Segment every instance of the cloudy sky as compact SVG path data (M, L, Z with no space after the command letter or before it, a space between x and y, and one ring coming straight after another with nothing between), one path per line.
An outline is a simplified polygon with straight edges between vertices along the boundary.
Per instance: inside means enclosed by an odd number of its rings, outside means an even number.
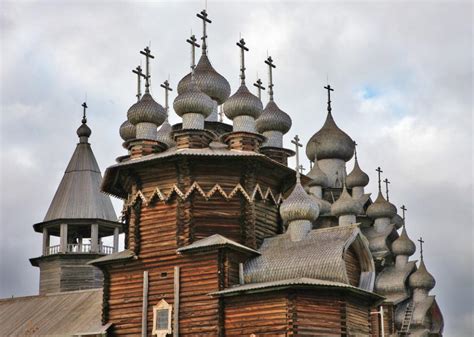
M438 282L434 290L446 321L446 337L472 336L474 316L473 208L472 163L473 149L472 92L473 88L472 53L472 4L465 2L230 2L208 1L208 11L213 22L209 29L209 56L215 68L229 80L234 91L238 84L239 52L235 44L241 33L251 51L247 55L247 78L251 81L259 74L266 83L265 59L268 51L277 65L274 75L276 101L293 118L293 127L285 141L297 133L304 142L321 127L325 117L325 86L327 78L334 87L333 111L337 123L358 142L361 167L371 175L370 191L376 191L375 168L380 165L391 182L391 201L408 207L407 229L411 238L425 238L426 264ZM33 231L32 225L43 219L77 141L75 132L80 123L82 103L87 92L89 126L94 130L90 139L102 171L123 153L118 129L135 97L135 78L130 71L142 61L138 51L150 43L156 57L152 64L152 92L162 103L163 94L158 84L169 77L173 87L188 70L189 50L185 40L192 31L199 35L201 27L195 13L203 8L204 2L176 2L48 1L10 2L0 1L1 43L1 148L0 297L18 296L37 293L39 271L27 261L41 253L41 235ZM178 122L179 118L172 112L170 121ZM119 211L119 200L113 203Z

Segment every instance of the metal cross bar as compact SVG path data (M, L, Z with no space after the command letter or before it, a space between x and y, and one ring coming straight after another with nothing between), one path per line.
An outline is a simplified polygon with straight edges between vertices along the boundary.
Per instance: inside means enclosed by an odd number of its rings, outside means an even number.
M146 75L145 80L146 80L145 87L146 88L145 92L148 93L149 93L150 80L151 76L150 73L149 58L154 59L154 57L151 53L151 51L148 46L146 47L145 47L143 51L140 51L140 54L144 55L146 59L146 67L145 71Z
M273 62L273 59L270 57L272 56L268 56L267 60L263 61L268 65L269 69L269 85L268 83L269 92L268 90L270 101L273 101L273 84L272 73L272 69L276 68L276 67Z
M131 71L137 75L137 91L136 98L137 96L137 101L139 101L141 97L141 79L142 77L146 79L146 76L143 74L141 66L140 65L136 67L137 68Z
M253 84L256 88L257 86L258 94L259 99L261 99L261 90L265 90L265 87L263 87L261 79L257 79L257 81Z
M422 261L423 259L423 243L425 242L422 238L421 236L417 241L420 243L420 255Z
M199 13L195 15L202 20L203 24L203 35L201 39L202 39L202 53L205 54L207 53L207 40L206 42L207 36L206 23L212 23L212 22L208 17L207 11L204 9Z
M86 114L86 110L88 107L86 103L87 102L83 102L83 104L81 105L83 108L83 114L82 123L86 123L87 121Z

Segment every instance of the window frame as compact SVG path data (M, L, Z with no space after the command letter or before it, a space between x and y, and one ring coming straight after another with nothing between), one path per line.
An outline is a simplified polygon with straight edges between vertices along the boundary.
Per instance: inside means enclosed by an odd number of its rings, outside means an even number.
M152 335L155 335L159 337L166 337L167 334L171 334L172 332L172 305L168 304L164 299L162 299L154 306L153 307L153 324ZM159 310L164 310L162 309L168 310L168 325L167 329L157 329L157 321L158 317L157 314Z

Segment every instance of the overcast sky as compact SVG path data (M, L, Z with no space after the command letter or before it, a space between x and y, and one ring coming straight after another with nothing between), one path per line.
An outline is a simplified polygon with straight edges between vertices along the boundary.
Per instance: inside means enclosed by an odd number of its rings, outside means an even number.
M375 168L380 165L391 182L391 202L408 205L407 229L412 239L424 236L427 267L438 281L434 293L446 318L445 336L472 336L474 316L473 226L472 51L472 5L467 2L364 2L247 2L235 3L208 1L208 12L213 22L209 28L209 56L215 68L229 80L233 93L238 86L239 52L235 44L241 33L251 51L247 54L247 82L254 81L258 73L267 82L264 60L268 52L275 60L275 101L293 118L293 126L285 141L288 148L290 139L297 133L304 142L322 126L326 113L324 86L327 78L335 90L333 94L333 113L338 125L357 141L361 166L371 177L370 192L376 191ZM185 41L191 30L200 36L201 25L194 13L201 10L204 2L151 2L74 1L2 2L0 6L1 42L1 148L0 297L37 294L39 270L29 264L28 258L41 255L41 235L33 231L32 224L42 221L77 142L76 130L80 123L82 102L87 91L88 118L92 133L90 141L102 171L124 153L118 131L129 107L135 100L135 78L130 71L141 62L139 51L149 43L156 58L152 63L152 94L163 104L163 94L159 84L169 77L173 87L188 70L189 48ZM171 123L180 119L172 112ZM117 200L114 204L119 211L121 202Z

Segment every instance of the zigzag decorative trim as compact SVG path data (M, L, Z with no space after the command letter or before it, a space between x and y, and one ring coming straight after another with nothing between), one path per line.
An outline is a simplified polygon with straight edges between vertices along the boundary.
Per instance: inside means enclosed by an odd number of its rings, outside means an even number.
M248 193L239 182L228 195L219 184L215 184L207 193L203 190L197 182L194 182L186 192L181 191L176 184L173 185L170 191L166 194L157 187L151 194L148 199L147 199L140 189L135 195L130 195L124 206L125 207L133 206L139 198L145 205L149 205L156 197L160 201L168 202L175 193L183 201L189 198L193 192L196 192L207 200L216 194L220 194L224 199L229 200L235 197L239 193L249 202L251 203L255 201L257 197L262 200L272 201L273 203L277 205L281 203L283 199L281 194L274 195L270 188L267 188L266 193L263 192L261 187L257 184L252 192Z

